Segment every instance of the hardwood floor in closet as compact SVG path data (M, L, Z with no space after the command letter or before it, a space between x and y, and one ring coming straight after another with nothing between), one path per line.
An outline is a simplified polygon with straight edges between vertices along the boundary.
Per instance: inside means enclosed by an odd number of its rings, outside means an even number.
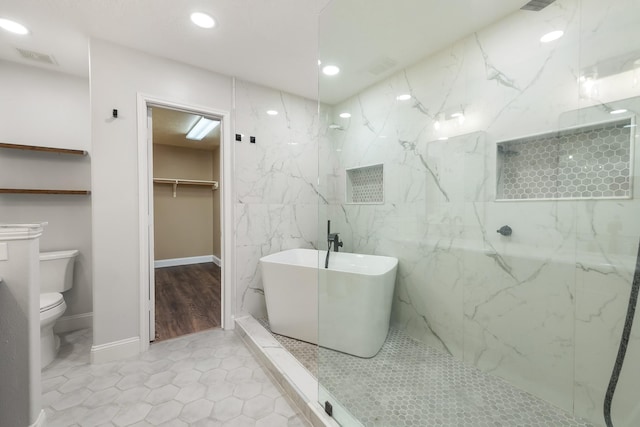
M155 314L156 342L208 329L219 327L221 322L221 292L220 267L212 263L204 263L183 266L155 268L155 286L156 310Z

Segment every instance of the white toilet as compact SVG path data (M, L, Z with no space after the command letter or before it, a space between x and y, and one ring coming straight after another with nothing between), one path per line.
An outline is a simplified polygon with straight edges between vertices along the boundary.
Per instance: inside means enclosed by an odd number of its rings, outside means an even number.
M55 322L62 316L66 309L66 304L61 292L69 290L73 285L74 260L80 252L77 250L66 250L68 251L45 252L40 253L40 326L41 348L41 367L44 368L54 360L60 345L59 337L54 334L53 329Z

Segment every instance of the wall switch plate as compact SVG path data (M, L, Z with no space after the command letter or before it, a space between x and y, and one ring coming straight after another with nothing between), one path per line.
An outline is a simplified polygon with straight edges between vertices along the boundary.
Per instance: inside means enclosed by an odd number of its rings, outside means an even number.
M242 141L242 134L235 134L235 140L238 141Z
M9 259L8 256L8 243L4 242L1 242L0 245L0 261L5 261Z
M254 136L250 136L250 143L256 143L256 137Z

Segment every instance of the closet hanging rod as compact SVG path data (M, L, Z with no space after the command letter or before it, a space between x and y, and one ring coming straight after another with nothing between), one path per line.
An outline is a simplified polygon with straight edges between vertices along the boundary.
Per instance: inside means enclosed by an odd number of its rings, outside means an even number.
M163 184L173 184L173 197L176 197L177 189L177 185L187 185L206 186L210 186L212 190L216 190L220 187L218 181L204 180L178 179L176 178L154 178L153 181L154 183Z
M192 185L213 186L216 190L218 187L218 181L204 180L178 179L180 178L154 178L154 183L178 184Z

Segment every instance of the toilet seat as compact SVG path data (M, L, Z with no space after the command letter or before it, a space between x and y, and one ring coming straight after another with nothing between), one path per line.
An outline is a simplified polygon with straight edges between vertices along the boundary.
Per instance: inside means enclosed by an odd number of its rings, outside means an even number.
M51 310L65 303L64 302L63 295L60 293L53 292L55 293L48 293L40 294L40 313L47 312L45 311Z

